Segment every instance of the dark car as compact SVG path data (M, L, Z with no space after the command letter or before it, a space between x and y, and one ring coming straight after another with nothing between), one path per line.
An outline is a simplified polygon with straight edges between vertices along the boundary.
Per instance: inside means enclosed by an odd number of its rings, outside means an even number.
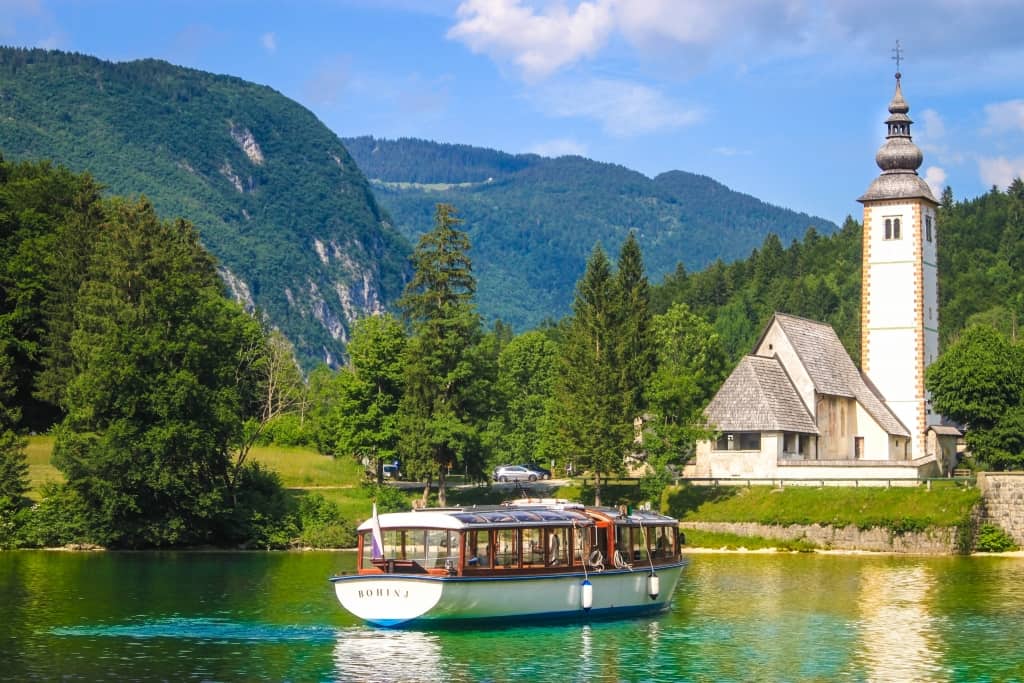
M536 464L532 463L527 463L523 465L523 466L532 471L538 473L538 479L546 480L551 478L551 471Z

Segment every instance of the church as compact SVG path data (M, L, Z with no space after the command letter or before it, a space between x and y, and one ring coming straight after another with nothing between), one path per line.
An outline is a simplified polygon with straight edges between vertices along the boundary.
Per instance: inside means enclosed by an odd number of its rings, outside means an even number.
M704 411L718 438L698 443L693 476L700 478L785 479L915 479L948 475L955 463L957 429L943 424L942 417L932 411L925 387L925 370L938 354L938 297L936 199L917 171L924 158L911 139L909 109L901 91L901 73L896 73L895 93L888 108L886 140L875 156L881 172L858 201L863 205L861 329L862 368L858 369L830 325L781 313L774 314L751 353L742 359Z

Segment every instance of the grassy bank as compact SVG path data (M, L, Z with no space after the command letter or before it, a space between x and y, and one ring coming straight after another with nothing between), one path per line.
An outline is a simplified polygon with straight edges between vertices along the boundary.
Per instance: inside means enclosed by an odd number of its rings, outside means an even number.
M707 522L754 522L768 525L821 524L866 528L879 527L897 532L922 531L931 527L959 527L965 524L981 496L976 489L960 487L951 482L935 482L930 489L919 487L789 487L780 490L770 487L684 486L666 488L661 500L661 510L684 521ZM253 448L251 458L278 473L285 487L298 497L316 492L337 505L342 517L355 524L369 517L374 489L362 485L364 472L353 459L326 457L309 449L272 446ZM63 475L49 463L54 438L46 436L30 437L27 448L32 498L39 500L43 484L63 481ZM780 541L734 537L723 534L687 531L688 545L699 547L779 547ZM453 488L448 491L448 504L498 504L513 494L509 490L482 486ZM642 496L636 481L613 481L602 486L602 498L606 505L638 505ZM572 500L593 501L593 490L590 481L577 481L544 494ZM402 493L410 502L420 495L421 489L412 487ZM462 483L459 477L453 477L452 484ZM436 493L431 502L436 504Z
M781 490L766 486L756 487L709 487L685 485L666 489L662 498L662 509L682 520L704 522L750 522L768 525L819 524L843 527L852 525L860 529L879 527L898 532L922 531L931 527L958 527L968 522L972 509L981 498L977 489L961 487L951 482L938 482L929 490L925 487L789 487Z

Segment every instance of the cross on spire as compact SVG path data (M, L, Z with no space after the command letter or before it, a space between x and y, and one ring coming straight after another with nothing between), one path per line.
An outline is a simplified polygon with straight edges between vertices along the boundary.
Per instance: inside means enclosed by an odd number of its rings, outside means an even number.
M896 78L900 79L901 76L900 69L901 62L903 58L903 51L900 44L900 40L896 40L896 46L892 50L893 56L890 58L896 61L897 70L896 74Z

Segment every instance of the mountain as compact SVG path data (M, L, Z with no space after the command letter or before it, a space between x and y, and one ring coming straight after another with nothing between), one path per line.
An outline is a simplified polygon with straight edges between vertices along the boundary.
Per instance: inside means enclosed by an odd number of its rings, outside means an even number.
M163 218L182 216L196 224L206 248L218 258L226 285L238 299L261 311L294 342L305 365L340 359L351 321L364 314L385 309L400 293L408 274L409 243L391 227L368 183L340 140L308 110L268 87L153 60L113 63L82 55L51 51L0 48L0 153L11 159L51 159L77 171L88 171L116 195L147 195Z
M433 208L437 202L452 203L459 211L473 244L471 255L478 280L477 298L481 312L490 318L499 318L521 330L569 312L576 282L595 243L599 241L614 259L629 230L636 230L650 278L657 280L674 270L680 261L691 271L702 269L717 259L728 261L747 257L772 232L786 243L803 236L810 225L823 235L839 229L830 221L766 204L754 197L735 192L710 178L681 171L670 171L652 179L624 167L569 155L554 159L527 154L514 155L488 149L410 139L387 140L364 136L342 140L373 185L378 200L393 218L396 228L411 241L431 227Z

